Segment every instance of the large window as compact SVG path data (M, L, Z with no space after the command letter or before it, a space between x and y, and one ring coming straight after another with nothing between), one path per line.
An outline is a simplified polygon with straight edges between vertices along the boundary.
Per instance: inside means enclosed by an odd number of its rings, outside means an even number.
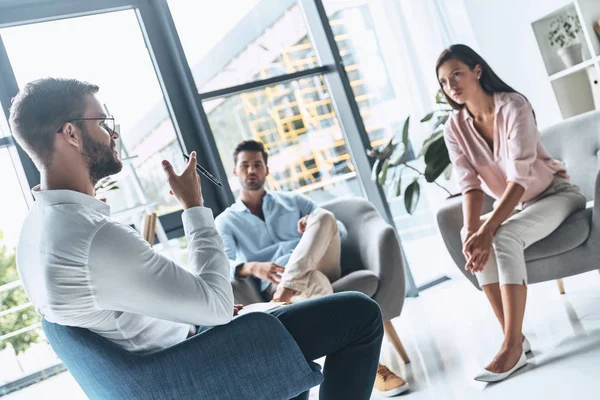
M211 34L211 48L205 45L197 47L197 38L203 36L207 27L197 23L195 16L199 12L206 12L206 6L178 0L169 0L169 4L200 95L218 89L235 93L203 101L203 106L233 193L239 193L239 182L233 174L233 150L240 141L250 139L258 140L264 143L270 153L268 187L273 190L302 191L319 203L340 195L362 195L362 190L323 76L319 74L283 81L277 84L239 92L236 85L287 75L319 67L316 53L306 28L301 10L296 1L260 1L241 2L230 0L223 2L212 15L210 26L227 26L229 30L216 29L216 37ZM235 8L239 2L240 7L233 16L217 11L222 7ZM373 137L381 139L385 132L373 132Z
M402 137L401 132L405 119L412 114L410 141L412 153L418 152L427 133L418 122L424 114L417 114L423 110L416 105L415 89L411 85L408 78L413 62L420 71L426 66L431 79L426 81L425 95L431 90L431 99L425 102L433 107L436 82L433 73L436 49L423 50L426 54L409 61L401 57L398 49L407 47L406 40L421 39L414 36L402 38L396 34L398 28L394 22L401 10L399 3L372 2L365 0L323 0L324 5L358 106L372 145L380 145L395 136L397 141ZM411 216L406 212L403 197L398 197L386 187L385 193L413 275L418 286L433 280L446 273L447 269L453 267L445 252L441 251L434 254L427 249L436 248L444 249L444 245L438 231L434 213L446 194L421 179L421 197L418 207ZM410 170L405 170L402 177L403 190L419 176ZM422 160L414 159L409 163L424 172ZM418 21L410 21L413 26ZM406 7L409 2L402 2ZM419 28L419 36L423 29Z
M20 283L16 267L15 247L18 240L21 225L27 213L27 206L13 163L14 154L11 154L8 147L0 147L0 185L2 195L0 201L0 344L0 385L13 381L25 375L56 362L56 358L42 338L41 330L39 326L40 318L29 302Z
M145 205L156 208L160 215L179 209L179 204L169 193L160 162L164 158L172 160L178 168L183 165L183 159L173 124L167 110L162 91L149 55L134 11L130 10L15 27L0 30L14 72L19 86L36 79L48 76L74 78L100 85L99 95L120 127L122 146L122 158L127 160L123 172L116 176L118 189L104 194L114 213Z
M235 194L240 190L238 179L231 174L234 168L232 156L235 146L242 140L253 139L262 141L268 149L270 174L268 178L269 189L290 191L300 189L304 192L315 195L318 202L343 194L361 195L358 184L349 184L348 180L354 181L356 174L345 145L343 136L322 77L314 76L232 96L227 98L208 101L205 106L223 163L228 173L230 185ZM332 192L329 196L319 196L326 187Z
M169 0L168 2L199 92L206 92L242 84L253 81L305 70L317 66L317 60L312 44L307 38L307 31L300 8L293 1L283 0L277 2L253 0L224 0L215 2L192 2L185 0Z

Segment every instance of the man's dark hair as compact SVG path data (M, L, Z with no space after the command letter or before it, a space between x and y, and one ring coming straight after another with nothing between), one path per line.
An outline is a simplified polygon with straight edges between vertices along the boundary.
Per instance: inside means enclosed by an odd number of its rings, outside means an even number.
M246 151L261 152L264 160L265 165L267 165L268 159L268 153L266 152L264 144L258 141L252 140L247 140L238 144L235 149L233 155L234 159L234 163L237 164L238 156L240 152Z
M81 118L84 112L86 96L95 94L99 91L99 86L73 79L51 78L44 78L27 83L12 101L10 112L10 124L13 136L29 155L39 169L49 167L52 160L55 137L58 131L64 123L72 119Z

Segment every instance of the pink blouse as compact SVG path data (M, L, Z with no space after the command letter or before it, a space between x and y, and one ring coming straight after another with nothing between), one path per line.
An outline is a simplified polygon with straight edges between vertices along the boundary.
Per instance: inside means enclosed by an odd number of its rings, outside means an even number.
M521 202L526 202L533 199L545 190L552 182L554 175L559 175L568 178L564 164L552 158L545 149L535 122L530 103L522 96L516 93L494 93L495 111L493 153L484 138L475 130L472 118L466 108L451 116L445 126L444 136L452 164L458 175L462 194L474 189L482 189L489 195L496 199L501 198L509 182L517 183L525 189Z

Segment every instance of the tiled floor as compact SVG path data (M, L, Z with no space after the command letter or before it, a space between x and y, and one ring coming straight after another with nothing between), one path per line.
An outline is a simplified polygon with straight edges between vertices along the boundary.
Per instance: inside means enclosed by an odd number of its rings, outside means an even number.
M411 364L402 365L388 343L384 343L384 359L391 368L407 378L413 388L410 392L399 397L414 400L432 399L439 400L449 399L558 400L583 400L600 398L600 274L596 271L565 280L566 295L560 296L554 282L539 284L530 287L525 329L533 348L533 355L529 360L529 365L507 381L492 385L475 382L471 377L494 356L501 339L500 329L483 295L460 277L423 292L419 298L406 300L403 316L394 322L411 359ZM84 395L69 375L65 373L5 397L9 400L36 399L84 399ZM318 398L314 390L312 399ZM381 399L376 394L371 399Z

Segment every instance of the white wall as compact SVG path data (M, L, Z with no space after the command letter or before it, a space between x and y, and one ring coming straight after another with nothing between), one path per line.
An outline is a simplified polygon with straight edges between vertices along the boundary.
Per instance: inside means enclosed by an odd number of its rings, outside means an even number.
M530 23L572 2L568 0L464 0L464 5L470 20L479 52L486 60L500 77L517 90L527 96L536 111L539 127L543 128L563 120L550 83Z

